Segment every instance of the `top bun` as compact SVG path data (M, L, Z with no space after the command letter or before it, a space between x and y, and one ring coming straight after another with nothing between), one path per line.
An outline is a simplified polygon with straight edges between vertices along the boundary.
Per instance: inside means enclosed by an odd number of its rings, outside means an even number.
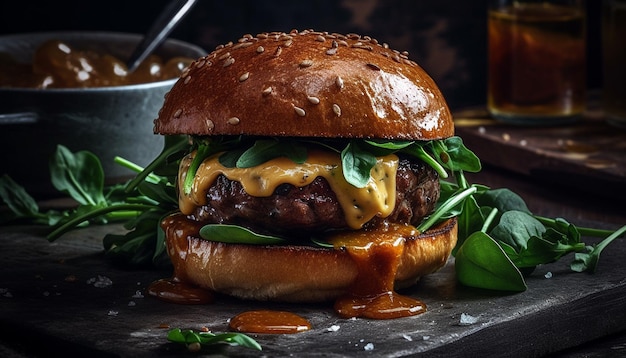
M217 135L243 135L345 138L373 138L403 140L430 140L451 137L454 132L454 124L448 107L439 89L430 76L418 65L407 58L406 54L395 51L369 37L352 34L344 35L310 31L286 33L264 33L256 36L246 35L237 42L219 46L216 50L192 63L166 96L164 104L155 123L154 132L165 135L184 134L204 136Z

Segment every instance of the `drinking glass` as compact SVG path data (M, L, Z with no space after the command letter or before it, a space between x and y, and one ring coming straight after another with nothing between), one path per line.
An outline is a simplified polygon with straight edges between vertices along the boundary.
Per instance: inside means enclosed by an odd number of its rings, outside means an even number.
M491 0L488 17L488 109L492 116L504 122L523 125L551 125L575 122L586 109L586 20L583 0Z

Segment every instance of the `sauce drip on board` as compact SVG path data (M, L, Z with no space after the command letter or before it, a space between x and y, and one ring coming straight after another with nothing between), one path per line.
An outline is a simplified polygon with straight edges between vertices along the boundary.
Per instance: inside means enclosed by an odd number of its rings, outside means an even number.
M152 296L168 302L183 304L203 304L210 303L214 301L213 293L209 290L193 285L186 283L186 272L182 266L176 267L176 260L172 260L174 267L174 278L157 280L148 287L147 293ZM187 238L194 235L197 237L201 224L188 221L176 221L172 215L164 219L164 224L163 229L168 231L168 236L177 237L172 242L175 247L167 252L171 255L174 254L180 256L182 260L186 257L188 249L188 242Z
M229 329L239 332L267 334L291 334L306 331L311 329L311 325L309 321L302 317L293 313L284 311L262 310L254 310L241 313L230 320Z
M156 297L164 301L180 304L203 304L212 303L214 300L213 294L208 290L195 286L187 284L175 278L170 279L163 279L155 281L148 287L147 292L150 296Z
M426 305L420 301L394 292L394 283L399 261L404 249L404 244L407 237L416 236L419 232L412 226L406 225L386 224L388 225L373 230L348 232L337 235L329 240L336 248L345 248L356 264L358 270L357 277L347 293L336 300L334 306L337 313L344 318L357 317L376 319L390 319L417 315L426 311Z

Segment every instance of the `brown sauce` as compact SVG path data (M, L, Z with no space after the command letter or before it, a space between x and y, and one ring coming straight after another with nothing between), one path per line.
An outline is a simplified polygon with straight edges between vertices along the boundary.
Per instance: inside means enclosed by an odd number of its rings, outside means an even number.
M346 250L356 264L358 272L355 280L347 293L335 301L334 308L338 315L345 318L360 317L374 319L391 319L421 314L426 311L426 304L416 299L399 294L393 289L399 261L404 251L405 238L419 235L417 229L411 225L387 224L375 229L346 232L334 236L329 239L336 249ZM182 214L175 214L164 219L162 226L169 236L174 237L169 243L174 246L169 251L180 257L173 257L175 279L155 281L148 289L148 294L166 301L187 304L196 304L213 302L213 297L211 291L184 283L187 274L184 265L176 265L185 261L189 247L188 236L197 237L201 224L176 218ZM305 319L287 312L273 311L249 311L231 319L231 328L242 332L255 333L294 333L311 328Z
M180 304L203 304L212 303L214 300L213 294L208 290L184 283L176 279L162 279L154 282L148 287L147 292L149 295L168 302Z
M416 315L427 311L424 302L394 292L394 283L399 261L404 249L405 237L417 236L417 231L413 226L395 225L390 225L369 231L358 231L346 233L334 237L330 240L336 248L344 248L350 255L356 264L358 271L357 276L348 293L336 300L334 307L337 313L344 318L361 317L375 319L391 319Z
M230 320L229 328L234 331L248 333L273 334L291 334L306 331L311 329L311 325L309 321L302 317L293 313L284 311L260 310L242 312Z
M178 57L165 61L158 56L152 55L142 62L134 72L128 73L126 65L122 60L110 54L77 49L60 40L50 40L40 45L33 56L32 63L21 63L12 58L10 54L0 53L0 87L35 88L75 88L116 86L155 82L179 77L184 69L194 60L190 58Z

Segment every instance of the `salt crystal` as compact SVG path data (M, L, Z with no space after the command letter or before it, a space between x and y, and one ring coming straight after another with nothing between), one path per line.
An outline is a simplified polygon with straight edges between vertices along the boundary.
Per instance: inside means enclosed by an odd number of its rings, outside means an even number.
M370 342L365 345L363 349L366 351L370 351L374 350L374 344Z
M402 336L405 340L410 341L414 340L411 338L413 337L408 336L410 335L404 334Z
M144 298L144 296L141 291L137 290L133 296L131 297L134 298Z
M88 283L93 283L93 286L99 288L105 288L111 286L113 282L112 281L111 279L105 276L98 275L97 278L93 278L89 280L88 279Z
M553 278L551 277L553 276L552 272L548 272L543 276L547 279Z
M110 310L109 310L107 315L110 316L117 316L119 312L118 311Z
M326 330L330 332L335 332L339 330L340 328L340 326L338 325L333 325Z
M421 338L425 341L430 339L430 336L426 335L425 335Z
M129 301L128 306L131 307L136 306L136 303L133 301Z
M1 295L6 298L12 298L13 296L9 290L8 288L0 288L0 295Z
M478 318L462 312L459 323L461 325L469 325L474 324L478 322Z

